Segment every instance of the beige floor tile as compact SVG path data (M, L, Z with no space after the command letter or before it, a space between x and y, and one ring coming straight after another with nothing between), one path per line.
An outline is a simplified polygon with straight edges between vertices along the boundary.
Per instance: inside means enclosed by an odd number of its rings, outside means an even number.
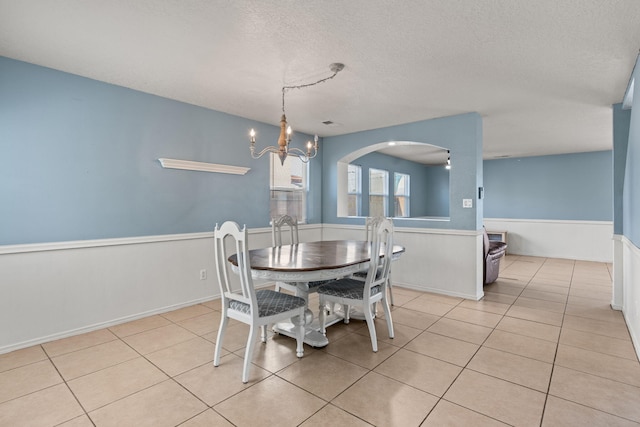
M30 427L45 427L54 426L83 415L83 411L65 384L59 384L4 403L0 404L0 426L17 427L21 426Z
M558 397L627 419L640 423L640 388L566 368L559 366L555 366L553 374L549 394Z
M470 323L477 325L493 328L497 325L502 318L502 315L460 307L455 307L454 309L447 313L445 317L452 319Z
M272 376L231 397L213 408L233 424L241 426L297 426L324 406L326 402L276 376ZM295 404L288 404L283 408L283 402L295 402ZM281 410L274 410L274 408L281 408Z
M337 397L332 403L337 406L376 426L418 426L438 401L437 397L376 373L372 371L346 391Z
M196 335L176 325L173 324L133 335L123 338L123 340L141 354L148 354L167 347L195 338Z
M222 307L222 302L221 298L217 298L212 300L204 302L201 304L213 310L220 311L221 311Z
M461 367L411 351L401 349L377 367L374 371L398 381L437 396L442 396L462 370Z
M495 302L503 304L508 304L510 305L517 299L518 295L510 295L487 291L485 287L483 301L491 302Z
M543 418L542 427L573 426L579 427L583 426L596 427L626 427L639 426L634 422L620 418L614 415L609 414L572 402L552 396L548 396Z
M94 424L92 423L87 415L83 415L79 417L78 417L58 425L57 427L94 427Z
M555 313L564 313L565 309L565 302L557 302L524 297L522 295L514 302L514 306L530 308L539 310L548 311Z
M556 343L527 336L512 333L499 330L495 330L484 343L484 346L498 350L506 351L511 353L549 363L553 363L557 345Z
M130 347L120 340L116 340L52 358L52 361L65 380L70 380L135 358L140 355Z
M370 427L370 424L332 405L327 405L299 426L302 427L327 427L338 426L361 427Z
M526 283L516 285L512 283L507 283L499 280L491 284L484 286L484 291L489 292L508 295L515 296L519 296L522 292L526 285Z
M297 363L292 364L278 373L278 376L325 400L329 401L345 390L368 372L368 370L359 366L336 357L324 352L314 352L316 353L302 359Z
M397 285L393 287L394 291L394 297L397 293L398 294L415 297L420 297L418 296L424 295L424 292L416 290L398 286Z
M617 357L566 345L559 344L555 364L557 365L624 383L638 387L640 387L640 364L636 361Z
M182 424L180 424L180 427L232 427L234 426L223 417L212 409L209 409L194 417Z
M127 396L169 379L166 375L142 357L138 358L70 381L68 385L86 410L92 411Z
M540 300L561 303L565 304L568 298L567 294L563 294L532 289L531 290L529 285L522 293L520 297L523 297Z
M563 321L563 314L544 310L513 305L506 314L506 316L518 318L557 326L561 326Z
M394 323L394 338L389 338L388 330L385 318L376 318L374 320L378 341L393 345L398 347L402 347L419 335L423 330L400 324ZM369 337L369 331L366 326L355 331L355 333Z
M496 327L496 329L517 334L528 336L554 342L558 342L561 329L560 327L532 321L511 317L504 317Z
M524 426L540 426L545 400L545 394L519 385L486 375L465 369L446 393L444 399L511 425Z
M246 346L250 330L248 325L241 323L234 324L229 324L226 328L223 339L222 346L224 349L232 352L242 349ZM217 331L203 335L202 337L216 344L218 331Z
M48 355L52 357L79 350L107 342L117 339L117 337L107 329L102 329L94 331L42 344L42 346Z
M145 426L153 427L174 426L193 417L206 409L206 406L178 384L171 380L167 380L89 413L89 415L98 427L117 426L127 425L140 427Z
M213 406L268 377L271 373L255 365L251 366L249 372L249 380L247 384L242 384L242 379L243 359L231 353L221 358L220 365L214 368L213 363L208 363L192 370L175 377L176 380L209 406Z
M129 322L110 327L109 330L120 338L136 334L171 324L171 322L160 315L155 315L146 317Z
M506 352L485 347L482 347L468 364L467 368L530 388L546 393L548 389L553 365L548 363Z
M177 322L181 326L197 335L204 335L218 330L221 320L221 313L213 310L212 312Z
M214 310L204 305L200 304L190 306L186 307L172 311L160 314L161 316L173 322L179 322L191 318L210 313Z
M537 275L532 278L530 285L535 283L538 284L543 285L560 287L569 288L570 286L570 281L553 278L545 277L538 277Z
M435 334L427 331L417 337L404 348L409 350L460 366L465 366L479 348L479 345L466 342L456 339Z
M47 359L47 356L41 347L39 345L17 350L4 354L0 354L0 373L12 369Z
M621 311L614 310L609 307L604 308L582 307L584 306L567 305L566 314L580 317L584 317L592 319L617 323L621 325L626 325Z
M147 359L170 376L174 376L192 369L208 362L213 362L215 346L214 344L200 337L189 340L146 355Z
M439 294L426 292L420 295L417 299L420 300L434 302L438 302L444 304L455 306L466 300L460 297L456 297L452 296Z
M440 427L444 426L451 427L463 426L484 427L499 427L508 426L508 424L503 423L494 419L452 403L445 400L440 400L421 427Z
M402 306L416 298L418 296L412 295L408 295L403 293L399 293L397 292L395 287L394 286L393 292L394 306ZM390 299L389 302L391 304Z
M404 308L405 307L397 307L392 312L392 316L394 324L403 324L417 329L424 330L441 318L438 316Z
M383 342L378 342L378 352L373 352L370 337L358 334L351 334L335 341L331 341L324 349L327 353L368 369L372 369L394 353L399 350L399 348Z
M469 342L476 344L482 344L494 329L461 321L447 318L442 318L427 329L428 331L434 333Z
M611 322L570 315L565 315L563 324L563 328L573 329L579 331L592 333L625 340L629 340L630 338L626 325L615 322Z
M587 289L576 287L571 287L569 294L571 296L575 296L579 297L595 299L604 302L611 301L611 291L596 291L591 289Z
M255 345L253 350L252 363L268 371L273 373L277 372L293 363L297 362L299 359L296 352L296 340L292 338L282 335L275 335L268 338L266 344L259 341ZM312 354L315 350L311 347L305 344L303 357ZM233 352L239 356L244 357L245 348Z
M465 300L458 305L460 307L482 311L502 315L508 310L512 301L508 303L502 303L483 299L478 301L469 300Z
M428 298L424 297L419 297L405 304L403 308L433 315L438 316L444 315L456 306L448 303L444 303L432 300Z
M638 360L631 339L624 339L614 338L603 335L580 331L575 329L563 328L560 337L560 343L593 351L636 361Z
M577 307L602 308L600 309L611 309L611 304L610 306L611 301L602 301L590 298L586 298L577 296L569 296L567 302L568 306Z
M64 382L49 360L45 360L0 373L0 403L8 401L52 386Z
M547 294L555 294L566 299L568 298L570 286L562 286L555 284L540 283L533 281L526 287L525 291L534 292L544 292Z
M327 328L326 337L330 343L336 340L346 336L353 333L364 330L368 336L368 329L364 321L355 319L351 319L349 323L340 322L330 326ZM384 318L381 315L378 321ZM394 321L394 327L396 324L395 319ZM392 319L394 319L393 314L392 315Z

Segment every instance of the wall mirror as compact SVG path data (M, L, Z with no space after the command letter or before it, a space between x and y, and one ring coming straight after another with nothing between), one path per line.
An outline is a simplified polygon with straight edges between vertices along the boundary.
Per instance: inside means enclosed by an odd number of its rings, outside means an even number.
M450 204L449 189L450 157L447 149L424 143L408 141L395 141L373 144L348 154L338 161L337 217L389 216L396 218L405 218L438 221L448 221Z

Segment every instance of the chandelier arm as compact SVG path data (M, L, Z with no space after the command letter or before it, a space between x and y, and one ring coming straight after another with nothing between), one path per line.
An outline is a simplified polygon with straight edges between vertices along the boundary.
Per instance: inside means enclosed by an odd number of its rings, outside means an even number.
M317 149L314 149L314 153L312 156L308 156L306 151L293 147L292 149L291 146L288 150L288 155L291 155L299 157L306 157L310 159L315 157L317 154Z
M264 154L269 153L275 153L275 154L279 153L279 150L274 147L266 147L257 154L255 154L254 150L251 150L251 154L252 158L256 159L261 158Z

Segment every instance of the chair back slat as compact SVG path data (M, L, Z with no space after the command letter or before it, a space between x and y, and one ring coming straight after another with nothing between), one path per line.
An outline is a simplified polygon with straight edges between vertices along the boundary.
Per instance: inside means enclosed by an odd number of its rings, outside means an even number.
M369 299L371 287L381 286L381 291L384 293L390 272L391 261L393 250L393 224L391 220L382 218L372 234L372 240L370 244L370 259L368 272L366 277L364 298Z
M283 234L288 227L289 235L289 244L299 244L298 227L297 220L288 215L284 215L280 217L272 219L272 246L282 246L283 242Z
M366 217L365 222L365 241L371 242L378 226L382 221L386 219L385 217L381 216L374 217Z
M248 251L248 232L245 225L241 230L238 224L232 221L227 221L220 226L216 225L214 233L215 250L214 251L218 281L220 286L223 302L226 306L226 299L231 299L255 306L256 296L252 281ZM227 250L225 243L226 237L230 237L235 241L233 246L237 259L238 276L240 283L240 290L233 289L228 270L229 264L228 259L231 251Z

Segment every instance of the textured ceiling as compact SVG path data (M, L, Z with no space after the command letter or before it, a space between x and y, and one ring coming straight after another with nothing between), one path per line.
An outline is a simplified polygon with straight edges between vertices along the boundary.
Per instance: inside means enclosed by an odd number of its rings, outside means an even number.
M338 61L347 66L336 78L314 87L286 92L287 117L296 130L330 136L474 111L483 116L484 157L526 156L612 149L612 103L621 102L640 46L640 0L433 0L387 1L383 0L275 1L217 0L0 0L0 55L277 125L281 113L281 86L307 83L330 75L329 64ZM321 123L328 120L335 122L331 127Z

